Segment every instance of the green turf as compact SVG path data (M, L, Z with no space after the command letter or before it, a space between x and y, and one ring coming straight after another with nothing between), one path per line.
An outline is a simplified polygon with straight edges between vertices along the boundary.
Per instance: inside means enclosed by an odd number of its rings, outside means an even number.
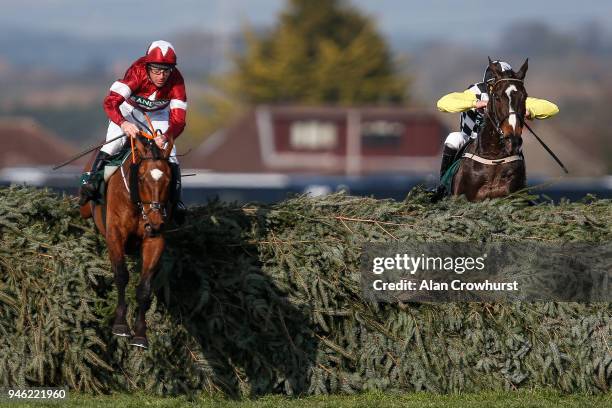
M421 408L434 407L536 407L540 408L553 407L612 407L612 393L595 396L575 394L563 395L553 391L539 390L537 391L490 392L450 395L435 395L427 393L398 394L368 393L349 396L330 395L301 398L289 398L282 396L268 396L256 399L231 400L219 397L202 396L191 400L185 397L159 397L142 394L118 394L103 396L92 396L81 394L70 394L68 400L58 403L42 403L34 402L15 404L0 404L0 406L41 407L120 407L124 408L161 407L239 407L265 408L278 407L288 408L309 407L341 407L351 408L400 407L404 408L415 407Z

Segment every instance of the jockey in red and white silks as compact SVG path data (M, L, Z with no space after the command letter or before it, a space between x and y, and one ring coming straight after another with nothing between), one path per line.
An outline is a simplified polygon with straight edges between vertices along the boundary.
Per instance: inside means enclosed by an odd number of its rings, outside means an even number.
M160 130L162 134L155 137L155 143L162 149L169 140L176 140L184 130L187 105L185 86L183 78L176 66L177 58L174 47L168 42L159 40L151 43L145 55L133 63L126 72L123 78L113 83L108 94L104 100L104 109L110 121L105 139L109 141L122 135L126 136L105 144L98 153L89 172L83 174L80 192L81 206L97 195L98 181L94 175L103 168L110 156L119 152L129 136L136 137L140 130L150 130L143 112L149 117L155 130ZM178 173L178 163L175 144L169 159L174 171ZM180 175L177 186L180 190Z
M155 129L159 129L167 139L175 140L184 130L187 104L184 80L178 69L174 67L176 63L176 55L173 47L170 43L163 41L155 41L150 46L146 55L134 62L125 73L124 78L113 83L109 94L104 100L104 109L110 120L105 140L110 140L126 132L121 127L123 122L128 121L142 128L148 129L147 121L140 111L144 111L150 118ZM171 72L162 86L158 86L151 77L156 65L167 65ZM117 153L125 142L127 138L121 138L105 145L101 150L111 155ZM169 160L178 164L175 147Z

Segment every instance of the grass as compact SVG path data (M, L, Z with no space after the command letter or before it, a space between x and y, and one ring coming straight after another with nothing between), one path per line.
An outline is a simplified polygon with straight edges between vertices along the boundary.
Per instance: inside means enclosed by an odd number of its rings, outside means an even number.
M289 398L281 396L267 396L255 399L235 400L219 397L201 396L191 400L185 397L158 397L140 393L132 394L116 394L104 396L92 396L81 394L70 394L68 401L57 403L30 402L17 404L0 403L0 406L43 407L118 407L127 408L160 407L169 408L174 407L267 408L278 407L289 408L314 407L319 408L330 407L351 408L400 407L404 408L451 407L515 407L519 408L534 407L542 408L551 407L612 407L612 393L597 396L576 394L564 395L554 391L538 390L536 391L490 392L450 395L435 395L427 393L396 394L388 393L367 393L349 396L317 396L301 398Z

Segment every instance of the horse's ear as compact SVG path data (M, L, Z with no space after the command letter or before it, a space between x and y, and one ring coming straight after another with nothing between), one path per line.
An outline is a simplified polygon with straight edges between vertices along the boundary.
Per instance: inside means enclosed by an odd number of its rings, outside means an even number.
M496 80L500 78L502 73L501 72L498 68L498 64L494 63L491 59L492 58L488 57L489 67L489 68L493 74Z
M519 70L516 74L516 77L519 79L523 80L525 77L526 73L528 69L528 58L527 58Z
M136 136L133 141L135 149L140 157L145 157L146 155L146 148L143 142L139 136Z

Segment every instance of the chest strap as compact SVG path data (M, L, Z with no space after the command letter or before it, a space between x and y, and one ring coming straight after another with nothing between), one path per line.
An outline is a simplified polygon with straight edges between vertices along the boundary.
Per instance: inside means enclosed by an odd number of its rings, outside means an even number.
M522 155L517 155L509 156L504 158L491 160L492 159L486 159L476 155L472 153L464 153L461 157L471 159L480 163L488 165L498 165L512 162L516 161L523 160Z

